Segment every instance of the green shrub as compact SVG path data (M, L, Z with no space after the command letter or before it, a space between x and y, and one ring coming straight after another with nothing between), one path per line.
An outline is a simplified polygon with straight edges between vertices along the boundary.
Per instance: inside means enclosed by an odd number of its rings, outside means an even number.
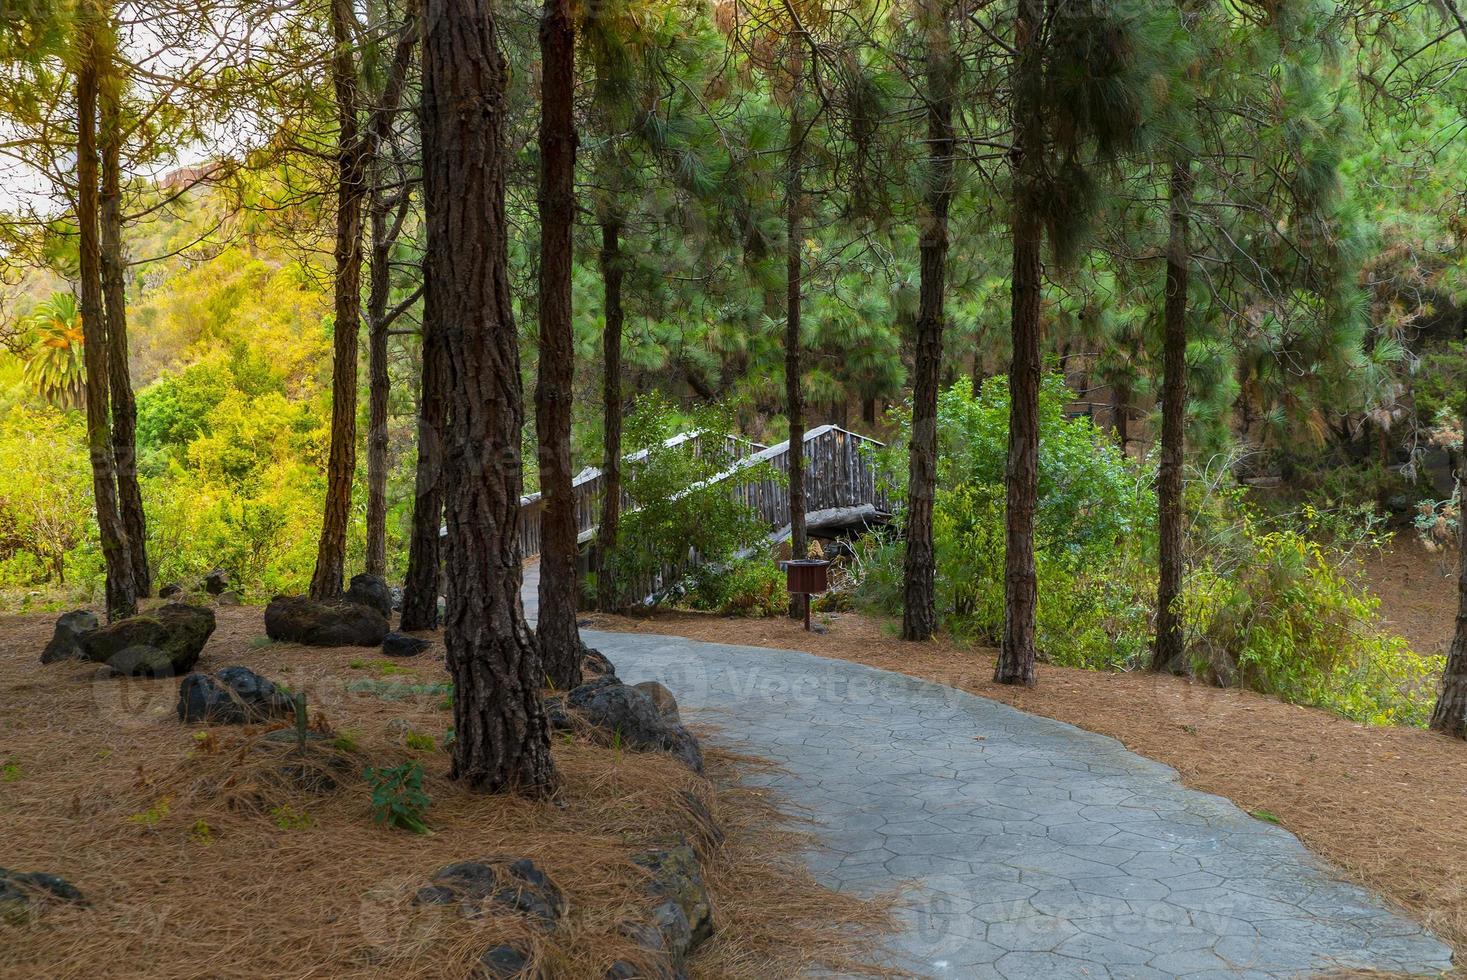
M1067 419L1063 410L1071 396L1060 377L1047 375L1040 394L1041 442L1035 544L1039 592L1037 635L1040 651L1047 661L1069 666L1125 668L1145 659L1149 611L1142 550L1154 544L1154 503L1149 472L1129 463L1110 439L1087 418ZM1009 404L1006 378L991 378L976 396L966 379L940 394L938 482L933 517L938 612L947 631L959 637L997 643L1003 626L1005 475ZM857 598L894 614L901 610L904 548L899 539L877 538L860 546L853 570ZM878 465L882 473L899 474L890 490L900 506L905 500L905 435L885 451ZM910 420L904 412L897 417L905 434Z
M374 819L378 823L420 834L429 832L423 816L432 799L422 789L423 771L420 763L411 760L389 768L366 767L363 774L371 786L372 793L371 802Z
M1246 515L1239 534L1230 544L1233 561L1205 564L1193 570L1186 587L1189 646L1199 671L1292 701L1327 708L1353 720L1374 724L1425 725L1443 658L1416 656L1403 639L1385 632L1378 618L1379 601L1351 580L1339 555L1296 529L1266 530Z
M733 417L718 407L701 407L689 418L678 414L664 397L655 394L644 397L626 423L626 440L629 451L646 453L642 459L626 464L623 485L632 507L623 514L609 568L625 601L640 601L648 591L657 602L673 594L672 580L683 581L680 572L695 551L705 564L729 564L735 554L764 540L767 529L753 509L736 496L737 487L780 477L768 463L751 464L720 480L735 464ZM670 446L666 443L681 431L698 431L699 438Z
M738 559L726 566L700 566L692 575L693 586L688 593L689 603L693 608L722 614L752 617L768 617L784 614L790 605L785 576L772 556Z

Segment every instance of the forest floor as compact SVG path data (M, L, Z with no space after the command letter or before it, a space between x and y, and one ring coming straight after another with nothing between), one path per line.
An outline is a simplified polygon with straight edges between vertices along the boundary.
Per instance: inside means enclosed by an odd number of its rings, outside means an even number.
M1380 611L1390 628L1405 638L1416 653L1423 655L1445 655L1453 632L1458 603L1456 550L1429 552L1412 530L1397 532L1385 547L1368 555L1363 564L1364 581L1381 601Z
M1130 750L1173 767L1187 786L1226 797L1251 814L1282 825L1349 877L1401 905L1453 946L1459 961L1467 963L1467 823L1467 784L1462 778L1467 746L1419 730L1364 726L1324 712L1244 691L1208 687L1177 678L1135 673L1105 673L1041 665L1036 688L1018 689L992 683L995 650L959 646L945 640L918 645L900 642L893 624L855 612L820 616L827 633L808 633L789 619L734 619L699 613L667 612L646 619L598 615L588 617L595 629L680 636L700 641L804 651L824 657L848 660L937 682L1118 739Z
M442 740L452 721L441 686L448 681L440 644L412 660L384 660L375 650L307 648L265 641L260 608L217 608L219 624L197 668L209 672L238 663L307 694L315 719L346 739L323 740L311 755L336 787L305 789L290 777L294 744L269 740L263 727L181 725L175 715L178 681L98 677L96 667L74 661L42 666L37 661L55 620L43 615L0 618L0 867L61 874L84 893L87 907L50 903L26 925L0 923L0 976L39 977L354 976L463 977L481 952L502 941L528 946L552 978L600 976L614 957L636 955L621 923L646 919L652 903L632 856L684 834L700 853L716 911L717 933L688 964L693 977L788 977L819 961L848 973L862 963L886 917L884 906L835 893L817 884L802 861L810 837L784 819L774 792L734 787L740 776L768 764L706 745L707 779L670 758L557 737L553 753L565 787L556 803L474 795L448 779ZM470 918L411 907L412 896L437 869L453 862L498 856L533 859L563 889L569 910L553 934L541 933L511 915ZM420 836L374 824L363 766L390 766L410 760L422 762L431 833ZM685 794L706 806L726 835L719 841Z

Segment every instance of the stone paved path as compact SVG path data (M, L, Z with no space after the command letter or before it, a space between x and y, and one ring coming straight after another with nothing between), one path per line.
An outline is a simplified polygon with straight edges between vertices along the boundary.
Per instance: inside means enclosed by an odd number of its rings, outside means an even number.
M1066 978L1283 977L1353 966L1435 976L1450 967L1450 949L1365 890L1342 882L1287 831L1246 815L1226 799L1186 789L1169 768L1136 755L1110 739L949 688L872 668L793 652L693 642L679 638L586 632L586 640L611 657L626 680L658 679L673 691L691 720L715 724L731 746L778 761L785 772L751 779L777 788L816 821L826 849L809 857L813 868L829 885L866 894L904 886L901 933L891 945L892 966L933 977Z

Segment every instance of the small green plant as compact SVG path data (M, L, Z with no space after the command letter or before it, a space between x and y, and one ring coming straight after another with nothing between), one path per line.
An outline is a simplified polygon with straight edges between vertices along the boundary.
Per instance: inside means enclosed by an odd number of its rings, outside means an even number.
M193 826L190 831L190 837L195 841L205 847L211 846L214 842L214 835L213 830L207 822L200 818Z
M150 830L155 828L169 814L171 801L169 797L161 797L147 809L129 816L128 821Z
M0 765L0 781L9 783L18 782L22 777L22 771L19 764L11 760L8 760Z
M432 751L436 749L436 741L432 735L409 730L405 736L405 743L407 748L417 751Z
M348 669L361 670L368 668L368 662L365 660L360 658L356 658L348 662Z
M1278 816L1267 810L1261 809L1250 811L1250 815L1261 821L1277 825L1281 825L1281 821Z
M343 731L336 734L332 742L333 748L339 751L349 753L359 751L359 744L356 735L352 733Z
M367 767L362 774L371 786L372 794L371 802L374 820L380 824L421 834L429 832L423 816L432 799L422 789L423 771L420 763L413 761L386 768Z
M298 830L307 829L313 825L313 819L306 810L299 810L288 804L273 807L270 813L277 827L284 830Z

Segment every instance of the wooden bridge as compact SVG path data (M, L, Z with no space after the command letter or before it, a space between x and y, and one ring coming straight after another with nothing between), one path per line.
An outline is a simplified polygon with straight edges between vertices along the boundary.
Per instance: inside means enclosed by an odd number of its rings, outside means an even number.
M815 533L886 521L891 509L877 477L872 451L884 445L880 442L831 424L808 430L803 438L807 527ZM737 437L725 437L722 448L731 465L708 482L728 482L731 494L749 506L770 528L770 542L778 542L790 534L788 489L775 479L748 481L738 479L741 472L759 463L768 463L779 473L788 475L790 452L788 441L770 447ZM588 468L573 481L577 525L582 545L595 538L605 477L600 469ZM540 554L543 502L539 493L522 497L519 541L524 558ZM694 455L704 450L704 434L693 432L677 435L663 444L668 447L685 445ZM624 456L623 474L648 458L647 450ZM623 491L622 512L634 510L637 503ZM697 563L696 555L690 555L690 563Z

